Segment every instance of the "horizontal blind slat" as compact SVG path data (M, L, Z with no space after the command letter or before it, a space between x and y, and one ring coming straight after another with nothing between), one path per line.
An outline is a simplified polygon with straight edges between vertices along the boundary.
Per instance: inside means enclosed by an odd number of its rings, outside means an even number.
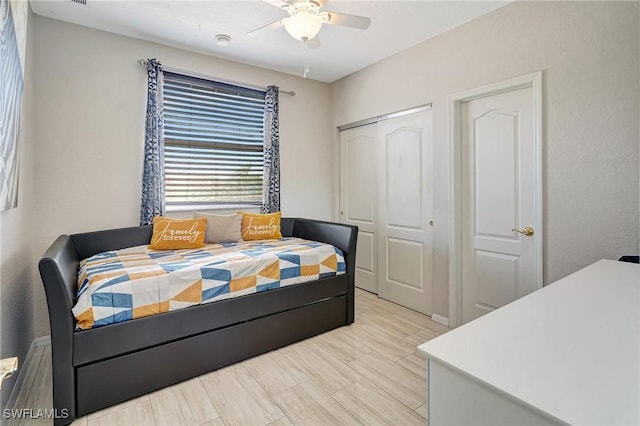
M165 85L165 89L163 92L163 96L172 103L178 104L213 105L223 105L232 109L251 110L259 111L262 105L260 103L253 100L249 100L239 97L229 97L221 96L217 93L202 93L188 92L177 90L167 89Z
M197 109L186 106L172 106L174 107L164 109L165 116L183 118L188 118L200 120L216 121L228 121L238 123L242 122L246 120L249 124L259 125L262 121L263 117L262 116L230 114L223 110L199 108Z

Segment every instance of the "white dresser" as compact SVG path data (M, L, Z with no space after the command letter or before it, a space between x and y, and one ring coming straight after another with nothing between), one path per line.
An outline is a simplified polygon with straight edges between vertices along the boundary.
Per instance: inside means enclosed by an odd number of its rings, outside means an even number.
M544 424L640 425L640 265L607 260L602 260L491 313L419 346L419 350L427 355L428 381L428 416L430 425L511 425Z

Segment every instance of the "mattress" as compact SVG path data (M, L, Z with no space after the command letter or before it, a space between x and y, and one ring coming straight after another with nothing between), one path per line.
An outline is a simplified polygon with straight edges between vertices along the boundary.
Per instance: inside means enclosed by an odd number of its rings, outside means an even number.
M332 245L293 237L274 240L249 241L237 243L210 244L198 249L156 251L140 246L100 253L80 262L76 303L73 309L78 329L89 329L193 306L329 277L345 273L346 267L342 251Z

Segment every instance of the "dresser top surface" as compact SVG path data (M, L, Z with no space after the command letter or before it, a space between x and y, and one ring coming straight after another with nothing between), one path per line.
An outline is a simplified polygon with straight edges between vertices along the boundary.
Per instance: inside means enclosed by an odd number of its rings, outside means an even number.
M602 260L512 303L419 346L427 356L558 419L571 424L640 424L640 265L606 260Z

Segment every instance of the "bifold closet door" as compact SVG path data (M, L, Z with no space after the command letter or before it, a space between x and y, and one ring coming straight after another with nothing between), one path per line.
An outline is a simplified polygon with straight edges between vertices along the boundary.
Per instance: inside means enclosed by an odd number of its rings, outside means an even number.
M376 170L377 160L377 124L368 125L342 131L340 135L341 153L340 196L340 221L346 224L358 226L359 230L357 243L355 285L360 288L378 294L377 260L378 256L377 243L377 174Z
M378 122L378 171L378 280L379 296L404 306L429 315L432 315L432 250L433 240L432 223L433 205L432 110L428 110Z

